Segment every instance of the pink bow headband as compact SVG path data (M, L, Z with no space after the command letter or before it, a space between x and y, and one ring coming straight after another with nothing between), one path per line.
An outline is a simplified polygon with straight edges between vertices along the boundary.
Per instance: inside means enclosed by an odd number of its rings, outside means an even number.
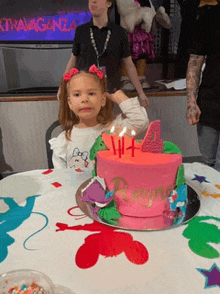
M70 73L67 73L63 74L64 81L70 81L70 80L72 77L74 75L80 72L79 71L77 68L72 68L70 71ZM89 68L89 72L94 73L96 73L100 79L102 79L104 74L103 73L102 71L97 68L95 64L94 64Z

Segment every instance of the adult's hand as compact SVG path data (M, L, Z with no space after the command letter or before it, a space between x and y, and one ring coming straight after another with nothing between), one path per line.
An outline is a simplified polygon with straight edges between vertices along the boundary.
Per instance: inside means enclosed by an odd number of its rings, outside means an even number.
M198 123L200 118L201 112L197 104L195 103L196 104L191 104L187 106L187 111L186 115L187 121L190 125L194 125Z
M140 100L141 102L140 101L141 107L142 105L145 109L146 108L149 106L149 101L146 95L144 94L146 93L143 93L139 95Z

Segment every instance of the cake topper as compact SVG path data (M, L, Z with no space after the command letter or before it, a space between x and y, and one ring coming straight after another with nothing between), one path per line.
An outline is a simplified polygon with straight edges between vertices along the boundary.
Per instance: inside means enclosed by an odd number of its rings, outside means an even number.
M101 178L98 176L94 177L93 177L87 186L81 191L82 195L81 201L84 202L88 202L93 203L93 212L96 213L98 212L100 208L102 208L106 206L110 203L112 199L113 193L112 191L108 192L106 192L106 189L105 180Z
M142 144L142 152L161 153L163 149L163 142L161 139L161 124L160 120L155 120L157 121L152 121L149 126L146 134Z
M115 224L114 218L115 219L121 218L120 217L120 213L116 210L116 205L113 199L114 193L114 191L107 191L106 188L105 180L102 178L98 176L94 177L93 177L86 187L81 190L81 201L84 202L90 203L90 209L93 214L93 216L97 217L98 216L108 222L108 223Z

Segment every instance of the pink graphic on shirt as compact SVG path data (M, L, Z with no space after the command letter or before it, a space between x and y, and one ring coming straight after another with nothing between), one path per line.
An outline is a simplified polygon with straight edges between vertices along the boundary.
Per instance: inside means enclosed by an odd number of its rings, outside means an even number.
M78 250L76 254L75 261L77 266L82 269L87 269L92 267L96 264L98 260L100 255L104 256L105 258L110 257L115 257L119 255L124 252L128 260L133 263L137 265L141 265L147 262L149 258L149 255L146 247L141 243L137 241L133 240L132 235L126 232L118 232L116 228L104 225L93 220L93 223L89 224L73 226L68 226L67 224L59 223L55 224L59 228L55 231L66 231L64 230L82 231L97 232L92 234L85 238L84 243ZM71 215L71 209L67 212ZM81 216L79 215L73 215L76 216Z
M75 148L74 148L72 156L69 161L70 168L74 168L76 172L83 172L84 170L89 164L88 160L89 154L87 151L81 152L77 147Z

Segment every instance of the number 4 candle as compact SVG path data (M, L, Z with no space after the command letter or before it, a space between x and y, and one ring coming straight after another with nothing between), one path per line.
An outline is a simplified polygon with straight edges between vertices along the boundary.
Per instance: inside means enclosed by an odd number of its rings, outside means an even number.
M158 121L152 121L150 124L142 144L142 152L161 153L163 149L163 142L161 139L161 124L160 120L156 120Z

